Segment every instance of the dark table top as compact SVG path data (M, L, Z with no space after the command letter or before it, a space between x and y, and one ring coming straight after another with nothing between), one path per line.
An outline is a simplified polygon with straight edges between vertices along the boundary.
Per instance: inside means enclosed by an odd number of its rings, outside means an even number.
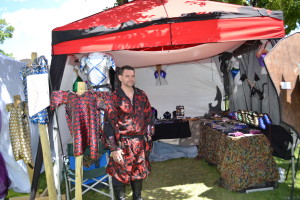
M189 122L184 120L179 120L175 119L173 120L158 120L155 124L155 133L153 137L152 137L154 141L157 140L161 139L165 139L184 138L191 137L191 132L189 126Z

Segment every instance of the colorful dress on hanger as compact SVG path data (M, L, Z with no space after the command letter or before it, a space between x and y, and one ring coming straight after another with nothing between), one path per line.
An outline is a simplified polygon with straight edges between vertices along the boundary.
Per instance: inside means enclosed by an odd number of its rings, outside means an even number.
M26 65L21 68L20 71L20 76L22 80L24 87L24 89L25 101L28 102L27 80L27 76L31 75L44 74L48 74L48 62L45 56L40 56L40 57L34 60L34 62L31 67L26 66ZM36 124L40 123L41 124L47 124L48 122L48 113L46 108L36 114L30 117L29 118L32 123Z
M13 153L16 161L17 160L23 159L25 163L32 167L33 168L31 149L31 141L30 130L28 121L27 116L28 118L28 110L25 102L21 102L16 108L13 103L7 105L8 112L10 112L9 125L9 129L12 146Z
M90 53L85 56L82 57L80 61L80 70L85 72L86 73L88 78L89 86L91 86L97 91L110 91L110 83L109 70L111 67L114 71L116 68L115 63L113 59L110 55L100 52L93 52L95 53Z
M100 122L100 108L103 108L103 103L106 98L107 93L94 91L89 90L84 93L80 95L69 91L53 91L51 95L50 107L52 111L53 110L61 105L65 105L66 113L66 117L69 129L74 141L74 156L78 156L84 154L84 151L88 146L90 150L90 158L95 160L99 158L98 145L99 140Z

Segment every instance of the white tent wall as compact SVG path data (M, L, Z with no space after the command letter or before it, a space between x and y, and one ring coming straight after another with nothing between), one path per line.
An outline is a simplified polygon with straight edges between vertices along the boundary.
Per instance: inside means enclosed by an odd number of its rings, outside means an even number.
M175 110L177 105L183 105L185 108L185 117L193 117L202 116L206 113L210 112L210 105L214 107L221 102L221 109L225 109L223 98L225 94L223 81L223 73L220 72L220 66L219 55L213 57L195 61L161 65L166 74L166 78L167 84L157 84L154 74L157 69L156 66L140 67L135 67L136 75L136 86L146 92L152 106L157 109L159 118L163 118L163 114L167 111L171 113ZM259 113L268 113L274 124L280 124L280 112L279 108L278 97L272 81L267 73L267 69L260 66L256 54L257 49L247 51L236 58L240 71L234 80L231 73L232 62L228 62L229 89L230 111L244 110L255 111ZM80 59L84 54L77 54L74 56L68 56L62 78L60 89L66 91L72 89L76 76L74 69L79 67L79 63L74 61L74 59ZM62 106L57 109L58 115L59 128L62 139L62 143L65 153L67 143L71 143L72 139L67 124L65 107ZM255 72L260 79L255 83L255 87L264 92L262 101L256 93L252 98L248 81L240 81L240 76L245 73L250 82L254 83ZM216 100L217 92L217 88L220 89L222 98L220 102ZM87 79L86 75L79 72L80 77L85 81Z
M201 116L209 111L209 102L214 106L219 102L215 101L217 91L216 87L218 87L223 94L223 85L219 71L219 64L214 61L218 59L209 58L197 61L173 64L169 65L163 65L161 68L167 72L166 79L168 83L167 85L156 85L154 74L156 67L152 66L140 68L135 68L136 74L136 87L137 87L145 91L150 101L151 105L158 110L158 117L162 117L165 111L169 111L170 113L176 110L176 105L184 105L185 109L185 116L190 117ZM63 75L60 90L68 91L72 89L76 76L73 69L78 67L79 64L74 62L74 58L71 56L68 57ZM66 144L72 142L72 138L67 125L65 114L66 114L64 106L60 106L57 110L60 134L61 134L63 147L64 147L64 153L66 149ZM80 73L81 79L86 80L86 76ZM76 57L80 59L82 55L77 53Z
M1 121L2 124L0 132L0 151L4 158L8 172L9 177L11 181L10 188L17 192L27 193L30 192L30 184L29 177L27 171L27 167L23 160L16 161L13 154L9 131L9 118L10 114L6 111L6 105L13 102L13 96L20 95L23 102L25 100L23 91L24 87L21 80L19 72L21 67L25 65L24 63L14 60L4 55L0 54L0 99ZM38 141L39 137L38 133L37 126L30 124L31 136L32 157L34 161L36 154Z
M213 58L196 61L167 65L163 65L162 68L166 73L167 85L157 85L154 74L156 67L154 66L142 68L136 68L136 87L137 87L145 91L152 106L156 108L158 112L158 117L163 118L163 114L167 111L171 113L175 110L177 105L183 105L185 109L185 117L192 117L203 115L209 111L209 102L214 106L218 103L215 100L218 86L223 94L223 85L218 68L219 64L214 62Z
M158 117L163 119L163 114L167 111L171 113L175 110L177 105L183 105L185 108L185 117L194 117L203 115L209 112L209 103L213 108L219 102L215 100L217 93L217 86L220 90L222 95L221 109L224 110L224 103L223 99L225 94L223 80L223 75L220 71L219 55L213 57L194 61L162 65L162 70L166 71L166 76L167 84L157 85L154 74L156 70L156 66L140 67L135 68L136 74L136 86L146 92L152 106L158 110ZM261 67L255 54L257 49L246 52L236 58L239 64L240 72L233 80L230 70L233 63L229 62L228 72L230 89L229 93L230 107L230 111L244 110L255 111L259 113L268 113L274 124L280 124L280 113L277 93L271 80L267 73L267 69ZM79 68L79 63L74 61L74 59L80 59L84 54L77 54L74 56L68 56L63 75L60 90L72 90L73 84L76 78L74 68ZM65 116L65 107L61 106L58 110L58 115L59 127L62 138L62 142L64 147L69 143L73 141L68 128ZM261 101L257 94L251 97L250 92L250 88L247 81L240 82L240 74L246 73L250 82L254 84L254 77L255 73L259 76L260 80L255 83L255 86L262 91L264 89L264 97ZM85 82L86 75L78 73ZM119 66L123 66L121 63Z

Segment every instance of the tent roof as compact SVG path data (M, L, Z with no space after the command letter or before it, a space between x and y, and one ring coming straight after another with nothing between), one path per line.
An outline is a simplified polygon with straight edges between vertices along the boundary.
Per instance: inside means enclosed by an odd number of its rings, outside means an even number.
M225 51L230 51L235 49L244 43L240 41L236 41L234 42L216 43L212 43L194 46L194 47L178 49L179 50L157 51L133 51L129 50L111 51L107 53L111 53L113 57L117 66L129 65L133 67L141 67L152 66L158 64L169 64L185 62L199 60L212 57L212 56L217 55Z
M230 48L235 45L237 41L243 42L249 40L277 38L281 38L285 36L282 11L272 11L259 8L202 0L149 0L145 1L141 0L136 0L131 2L96 14L60 27L55 28L52 32L52 55L84 53L99 51L112 52L121 50L148 51L168 51L161 54L163 55L170 54L170 50L175 52L179 49L194 47L201 44L226 42ZM149 54L149 52L133 52L129 54ZM218 54L218 49L209 56L199 56L202 58Z

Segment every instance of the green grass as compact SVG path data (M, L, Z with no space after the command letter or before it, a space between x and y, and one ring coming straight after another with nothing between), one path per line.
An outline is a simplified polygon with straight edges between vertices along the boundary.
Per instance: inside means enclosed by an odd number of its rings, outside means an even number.
M217 185L217 182L220 176L216 166L210 166L203 160L198 160L186 158L182 158L180 159L173 159L162 162L156 162L152 163L152 174L144 181L143 190L143 198L146 200L156 199L154 200L204 200L245 200L285 200L289 199L290 195L292 179L291 178L291 170L287 181L283 183L279 183L277 189L269 191L264 191L249 193L237 193L222 188ZM83 195L83 200L108 200L109 198L91 191ZM278 166L287 169L289 162L275 157L276 162ZM46 186L45 176L43 173L39 181L39 191L43 191ZM294 199L300 199L300 183L296 182ZM10 190L7 198L25 195L23 194L16 193ZM131 199L131 190L130 186L126 186L126 193L127 199ZM64 183L62 183L62 189L64 192Z
M198 160L183 158L185 159L176 159L167 161L160 163L156 163L152 164L153 169L153 173L145 183L144 194L145 199L168 199L172 200L187 199L199 199L203 200L210 199L220 200L218 199L239 200L261 200L288 199L290 192L290 185L288 181L279 185L278 189L270 191L255 192L246 194L233 192L219 187L217 184L219 177L218 169L214 166L210 166L203 160L198 161ZM280 161L282 165L287 165L287 162ZM298 183L296 192L299 194L299 185Z

